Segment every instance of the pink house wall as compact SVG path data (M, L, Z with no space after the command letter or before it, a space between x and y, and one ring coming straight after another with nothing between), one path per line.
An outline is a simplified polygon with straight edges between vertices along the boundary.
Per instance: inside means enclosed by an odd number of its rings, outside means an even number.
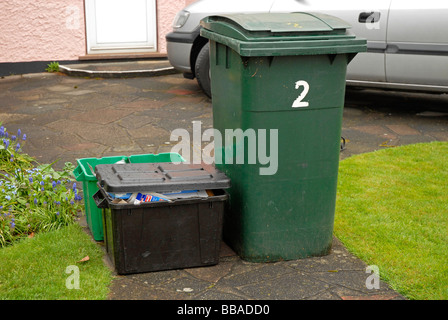
M157 16L158 24L157 22L158 34L158 52L162 53L166 53L166 46L165 35L172 31L172 22L178 11L182 10L187 4L197 1L195 0L158 0L157 3Z
M78 60L80 56L86 55L86 38L85 23L84 0L48 0L42 1L20 0L0 0L0 63L38 61ZM158 53L166 53L165 35L171 31L172 22L177 12L187 4L194 2L194 0L157 0Z
M28 61L73 60L85 54L85 29L83 0L57 0L35 1L11 0L1 0L0 5L1 18L0 23L0 44L0 62L24 62ZM74 13L78 9L77 17Z

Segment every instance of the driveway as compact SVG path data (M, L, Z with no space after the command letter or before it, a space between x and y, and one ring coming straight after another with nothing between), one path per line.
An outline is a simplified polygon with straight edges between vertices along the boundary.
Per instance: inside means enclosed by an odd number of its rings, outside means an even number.
M344 113L342 135L347 139L346 150L341 153L342 159L352 155L387 148L409 144L436 141L448 141L448 95L437 95L401 92L370 90L361 90L347 89Z
M75 159L80 158L128 154L157 153L170 151L175 142L170 140L171 131L177 128L192 130L192 121L202 121L202 130L212 127L212 112L211 101L203 95L195 82L185 79L179 74L156 77L121 79L85 79L56 74L41 73L22 76L11 76L0 79L0 121L12 132L19 128L30 137L24 147L25 152L37 158L39 162L45 163L60 159L60 167L66 160L75 163ZM437 141L448 141L448 95L441 96L361 90L347 90L342 136L346 139L346 148L341 154L341 158L360 153L412 143Z

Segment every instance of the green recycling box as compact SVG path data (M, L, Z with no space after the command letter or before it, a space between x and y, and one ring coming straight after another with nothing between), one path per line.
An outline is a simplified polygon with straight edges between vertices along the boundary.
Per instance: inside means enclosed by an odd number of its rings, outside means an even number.
M104 238L102 210L97 207L93 197L98 190L97 179L94 171L96 166L100 164L114 164L119 162L126 163L144 163L167 162L183 162L185 161L179 153L161 153L159 154L145 154L126 156L112 156L100 158L89 158L77 159L78 165L73 172L76 180L82 182L83 186L83 192L87 225L92 233L94 240L103 242Z
M366 51L366 40L346 32L350 25L332 15L299 13L236 14L209 16L201 21L201 35L210 40L210 64L214 128L215 132L215 165L231 179L233 185L229 190L229 206L224 216L223 239L245 260L260 262L297 259L328 254L332 243L343 109L345 92L347 65L358 52Z

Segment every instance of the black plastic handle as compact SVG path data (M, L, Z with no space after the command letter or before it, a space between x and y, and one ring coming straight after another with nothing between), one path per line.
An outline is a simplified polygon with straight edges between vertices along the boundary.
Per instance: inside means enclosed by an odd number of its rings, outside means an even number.
M361 12L359 15L359 19L357 20L361 23L374 23L379 21L381 16L380 12L375 12L371 11L373 12Z
M95 202L96 206L100 209L105 209L109 207L108 205L108 201L107 200L104 196L104 194L100 191L102 190L99 190L92 196Z

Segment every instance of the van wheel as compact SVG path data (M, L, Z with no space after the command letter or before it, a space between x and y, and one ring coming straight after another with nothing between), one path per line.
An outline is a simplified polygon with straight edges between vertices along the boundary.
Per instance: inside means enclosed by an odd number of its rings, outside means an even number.
M209 42L203 46L198 55L195 66L195 73L197 81L200 87L205 94L211 99L211 94L210 71L209 47Z

